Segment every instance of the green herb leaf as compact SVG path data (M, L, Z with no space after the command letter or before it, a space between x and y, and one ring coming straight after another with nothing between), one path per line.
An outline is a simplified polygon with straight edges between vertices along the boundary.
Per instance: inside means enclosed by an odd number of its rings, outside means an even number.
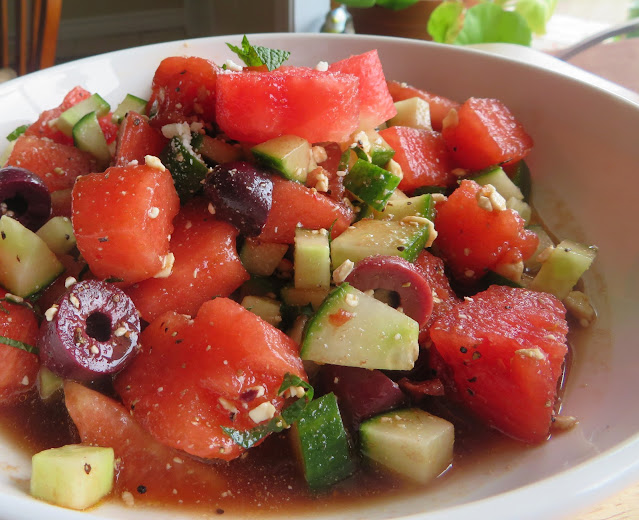
M276 69L289 58L290 52L282 50L269 48L260 46L254 46L249 43L248 39L245 34L242 40L242 49L229 43L226 45L248 66L257 66L266 65L269 71Z
M377 0L376 4L383 7L393 10L401 10L411 6L415 4L418 0Z
M303 398L299 399L283 410L281 416L275 417L267 423L255 427L247 431L240 431L232 428L222 427L222 430L237 444L246 449L250 448L270 433L275 433L281 431L298 420L304 409L313 398L314 392L313 387L297 376L287 373L284 378L283 382L278 391L280 395L293 386L301 386L307 391Z
M22 135L23 135L30 125L26 124L18 127L9 134L7 135L6 139L9 141L13 141L15 140Z
M356 155L358 159L359 159L363 160L367 162L371 162L370 158L362 148L358 146L356 146L352 148L352 149Z
M376 2L376 0L343 0L341 3L349 7L360 8L366 8L374 6Z
M556 0L520 0L515 7L516 12L522 15L532 32L538 35L542 35L546 33L546 25L552 14L556 4Z
M37 355L40 351L35 347L30 345L13 339L2 336L0 336L0 343L14 347Z
M445 1L434 9L429 19L427 27L427 31L434 41L441 43L453 43L461 28L462 20L462 15L464 8L461 3L454 1Z
M488 3L481 3L467 10L464 19L463 26L453 43L459 44L496 43L512 43L529 46L533 40L531 31L522 15L517 12L504 10L496 4Z

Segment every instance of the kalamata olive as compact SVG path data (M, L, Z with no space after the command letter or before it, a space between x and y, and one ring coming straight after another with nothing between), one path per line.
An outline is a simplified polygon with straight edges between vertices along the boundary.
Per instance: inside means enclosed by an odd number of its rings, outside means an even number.
M0 169L0 214L12 217L30 230L35 231L41 227L48 219L51 213L51 197L48 189L42 180L35 174L23 168L12 166L8 166Z
M346 425L355 431L362 421L373 416L403 405L407 398L398 385L379 370L370 370L361 368L332 365L323 365L320 370L320 382L323 392L333 392L337 397L340 409Z
M393 256L379 256L367 257L356 263L355 267L345 280L361 291L381 289L397 292L404 313L416 321L420 327L424 324L432 312L433 302L432 292L429 284L414 265L402 258Z
M237 227L244 236L258 236L265 223L271 208L273 185L268 172L251 163L238 161L218 165L207 175L204 186L204 192L214 208L216 217L226 221Z
M138 340L140 332L140 320L136 309L130 298L122 291L112 284L96 280L87 280L73 284L70 288L58 301L57 305L46 311L41 327L38 346L42 363L53 372L64 378L86 381L97 379L105 375L114 373L125 367L133 358L138 348Z

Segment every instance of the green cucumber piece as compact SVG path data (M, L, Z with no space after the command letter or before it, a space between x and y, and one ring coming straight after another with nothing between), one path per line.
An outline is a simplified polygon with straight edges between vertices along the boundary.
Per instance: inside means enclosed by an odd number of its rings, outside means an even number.
M72 134L75 146L81 150L88 152L92 155L103 165L109 164L111 158L111 154L103 132L100 126L95 112L86 113L73 127Z
M4 167L6 164L15 146L16 141L14 140L15 141L10 141L3 151L0 154L0 167Z
M126 116L128 112L132 111L141 115L145 115L148 101L128 93L121 103L116 108L112 115L112 122L119 125Z
M64 271L64 267L42 239L17 221L5 215L0 218L0 284L11 293L24 298L38 292L50 284Z
M398 113L392 118L387 121L387 126L403 126L420 129L432 130L429 103L422 99L417 97L402 100L394 103Z
M402 370L411 370L419 352L418 338L419 326L416 322L401 312L356 289L345 282L332 292L309 321L305 330L300 355L302 359L316 362L373 369Z
M524 200L520 200L514 197L512 197L506 200L506 205L507 209L511 209L518 213L527 226L530 222L532 217L532 209L530 205L526 202Z
M296 452L302 464L306 481L311 489L316 490L325 488L350 476L355 471L356 466L352 457L348 438L340 415L336 397L332 392L308 403L301 416L292 427L292 441Z
M494 271L489 270L484 277L483 281L484 281L487 286L496 285L507 286L517 288L522 288L523 284L516 281L510 279Z
M284 135L264 142L253 147L251 150L257 161L265 166L272 168L282 175L284 178L302 183L306 181L307 174L316 167L311 151L311 144L305 139L297 136L289 135Z
M294 267L294 284L296 288L303 289L329 289L331 281L331 268L329 238L327 232L297 228L295 232Z
M514 184L519 188L523 195L525 201L529 201L531 193L532 184L531 179L531 174L526 162L524 160L520 160L517 164L515 171L511 178Z
M317 311L329 293L329 289L301 289L291 286L284 286L280 292L280 296L285 304L289 305L289 306L302 307L310 304L315 311Z
M365 160L358 159L344 178L344 187L360 199L378 211L382 211L390 197L401 181L399 177L388 171Z
M404 199L390 200L382 212L374 212L374 219L391 220L401 220L405 217L412 216L417 216L426 218L432 221L434 218L434 205L431 194L425 194Z
M548 248L550 247L554 247L554 241L541 225L530 225L527 229L534 232L537 236L539 240L539 244L536 250L530 258L524 262L525 267L530 270L535 272L538 271L542 264L537 259L538 255Z
M423 484L437 477L449 467L453 459L454 427L450 422L417 408L387 412L364 421L360 426L360 441L361 451L364 456L387 468L393 472Z
M244 267L249 273L260 276L270 276L273 274L288 250L288 244L266 243L261 242L257 239L251 238L247 238L242 245L240 249L240 259Z
M63 255L68 253L76 246L76 239L74 235L73 228L71 221L68 217L60 216L55 216L45 223L36 233L47 245L51 251L57 255Z
M68 109L60 115L55 124L58 129L67 136L72 137L73 127L86 115L94 111L97 117L101 117L109 112L110 106L102 97L97 94L93 95Z
M199 155L191 145L192 136L187 131L186 135L177 135L173 136L161 154L160 158L165 167L171 172L176 190L182 203L188 201L197 192L202 188L201 182L204 180L208 172L208 168Z
M260 318L274 326L278 327L282 323L281 303L275 299L259 296L250 295L243 298L241 304L243 307L260 317Z
M227 142L222 139L209 136L202 133L198 144L193 143L194 150L198 153L208 162L214 165L241 160L243 156L243 151L240 145Z
M449 188L441 186L423 186L416 188L413 192L413 196L424 194L441 194L445 195L451 192Z
M390 146L376 130L372 129L358 132L354 137L355 142L351 149L354 151L358 158L368 161L380 167L384 167L394 156L395 152Z
M470 178L482 186L484 185L491 184L504 199L507 200L513 197L518 200L523 201L524 197L521 191L500 166L496 166L487 169Z
M37 382L38 391L41 399L46 401L63 389L63 379L52 372L43 365L41 365L38 373Z
M570 240L563 240L554 248L547 259L543 262L539 271L531 283L530 289L553 294L562 301L569 293L582 275L591 265L596 255L596 247L584 245Z
M26 124L24 125L20 125L6 136L6 138L9 142L14 141L19 137L24 134L29 127L30 125Z
M114 452L112 448L77 445L67 445L62 447L45 450L36 454L32 458L32 472L30 484L31 496L60 506L74 509L82 510L94 505L112 490L114 478Z
M366 219L356 222L331 242L332 266L334 270L347 259L356 262L370 256L377 255L398 256L413 262L426 245L429 239L431 226L430 221L419 222L420 217L412 217L416 221L408 223L404 220L396 221Z

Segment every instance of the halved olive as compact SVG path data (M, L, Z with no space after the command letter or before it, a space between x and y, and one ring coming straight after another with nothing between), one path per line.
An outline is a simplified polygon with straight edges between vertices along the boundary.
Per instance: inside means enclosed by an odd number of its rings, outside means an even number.
M32 231L37 231L49 218L51 214L51 198L48 188L38 176L26 169L14 166L8 166L0 169L0 214L10 216Z

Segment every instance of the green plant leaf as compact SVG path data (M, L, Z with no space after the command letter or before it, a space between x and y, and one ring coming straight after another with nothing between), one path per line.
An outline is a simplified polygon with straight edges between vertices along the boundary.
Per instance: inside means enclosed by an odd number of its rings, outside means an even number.
M376 2L376 0L343 0L341 3L347 6L347 7L362 8L372 7Z
M13 141L15 140L22 135L23 135L30 125L25 124L18 127L5 137L9 141Z
M511 43L530 46L532 41L532 33L526 21L520 13L513 11L507 11L495 4L489 3L481 3L467 10L461 31L457 34L454 43L462 45L484 43Z
M377 5L393 10L399 10L404 9L413 5L420 0L377 0Z
M244 35L241 48L229 43L226 45L248 66L255 66L266 65L269 71L276 69L289 58L290 52L282 50L269 48L260 46L254 46L249 43L248 38Z
M556 3L551 0L520 0L515 7L515 11L523 16L532 32L538 35L542 35L546 33L546 24L552 14L553 4Z
M441 43L453 43L461 27L462 22L463 6L460 2L454 1L445 1L434 9L428 21L427 30L433 41Z

